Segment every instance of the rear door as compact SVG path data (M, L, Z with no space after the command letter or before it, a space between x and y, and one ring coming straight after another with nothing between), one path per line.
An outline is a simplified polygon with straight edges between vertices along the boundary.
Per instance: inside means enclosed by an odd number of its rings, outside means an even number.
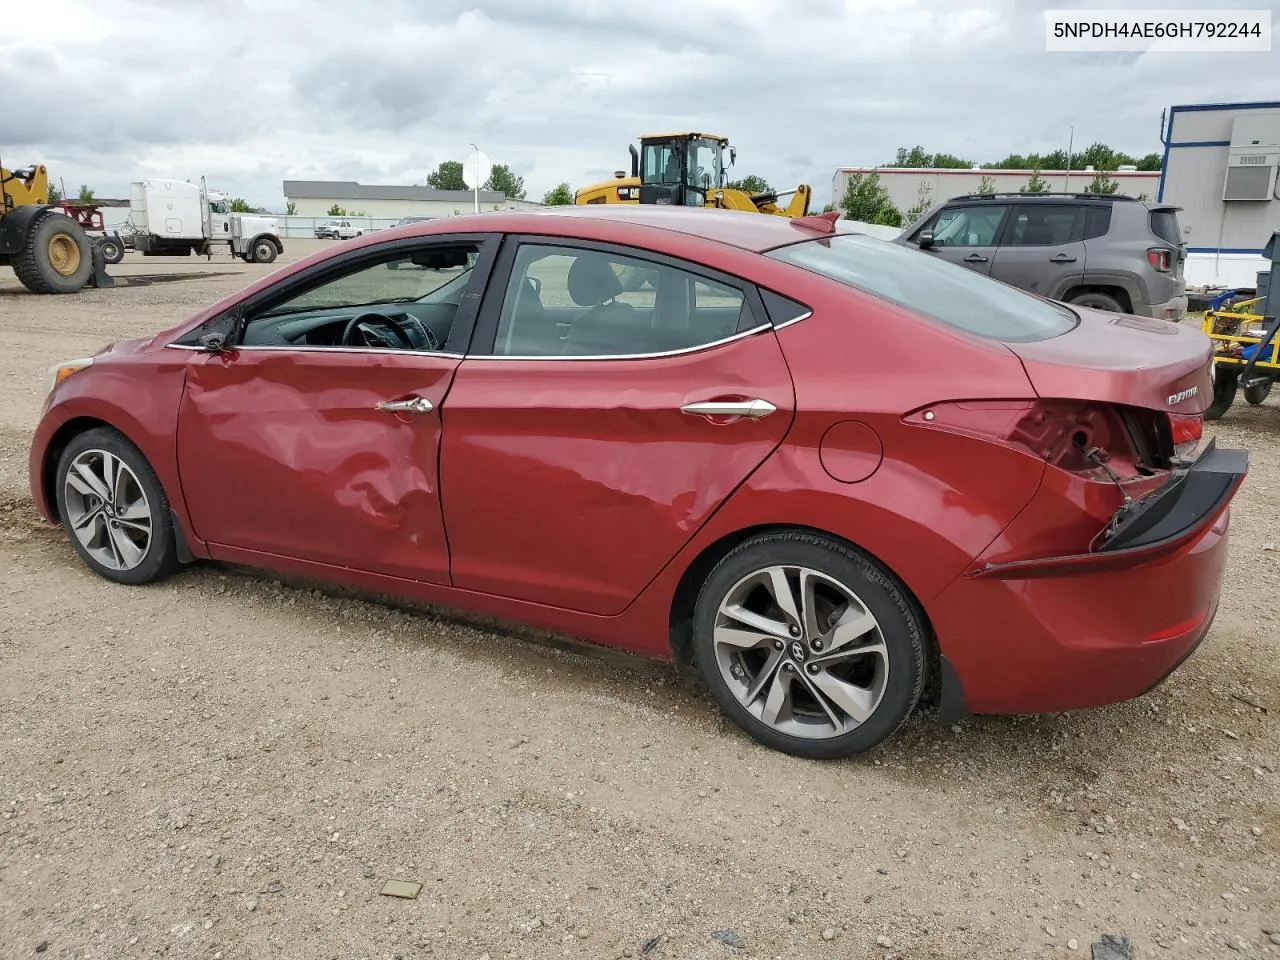
M1083 280L1086 261L1084 230L1086 209L1084 205L1069 202L1035 201L1014 206L1003 227L991 270L994 278L1043 296L1057 298Z
M1008 205L990 203L948 205L925 229L933 232L933 246L927 249L930 254L964 266L981 274L989 274L1001 225L1009 209Z
M482 307L473 349L458 369L442 411L441 488L453 583L460 588L602 615L622 612L783 438L793 417L794 390L783 354L753 286L692 264L607 245L514 236L505 241Z

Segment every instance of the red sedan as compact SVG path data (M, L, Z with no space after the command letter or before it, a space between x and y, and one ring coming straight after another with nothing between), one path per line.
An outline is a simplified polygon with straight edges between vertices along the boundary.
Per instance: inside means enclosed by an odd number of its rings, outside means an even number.
M1202 412L1212 395L1209 341L1198 331L1159 321L1066 307L893 244L842 231L831 219L613 205L443 219L375 234L283 269L167 331L58 366L29 460L33 497L94 572L124 584L145 584L203 557L318 578L526 623L651 656L694 660L721 708L759 742L800 756L835 757L866 750L894 732L925 697L936 698L945 723L965 713L1043 712L1088 707L1138 696L1165 678L1204 638L1216 611L1227 550L1228 506L1247 472L1247 453L1201 445Z

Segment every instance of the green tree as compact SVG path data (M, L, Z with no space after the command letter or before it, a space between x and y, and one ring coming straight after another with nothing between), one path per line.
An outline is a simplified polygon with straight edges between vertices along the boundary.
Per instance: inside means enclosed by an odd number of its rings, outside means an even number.
M494 164L490 176L482 188L500 192L507 198L514 200L523 200L527 196L523 178L518 176L506 164Z
M1087 193L1100 194L1113 194L1117 192L1119 184L1115 179L1110 176L1107 171L1101 170L1096 170L1089 186L1086 190Z
M727 183L727 187L731 189L740 190L752 195L772 192L772 187L765 178L754 174L748 174L740 179L732 180Z
M342 217L347 215L345 209L335 202L329 209L326 216L333 217Z
M1049 192L1049 184L1047 180L1041 176L1039 168L1032 169L1032 174L1027 184L1019 188L1019 192L1036 194Z
M984 174L981 179L977 193L985 195L992 195L996 192L994 179L989 176Z
M573 192L567 182L563 182L544 194L542 203L549 206L556 205L571 205L575 202Z
M49 204L60 204L63 200L63 195L61 190L58 185L50 181L48 187L48 195L47 200Z
M463 174L463 164L459 161L443 161L438 165L437 169L427 176L427 185L438 190L462 191L468 189Z
M918 198L916 204L903 213L901 217L901 225L907 225L913 223L930 210L933 204L930 198L931 188L927 183L922 182L918 189Z
M1150 153L1137 160L1136 165L1140 171L1159 171L1162 167L1162 156L1157 153Z
M292 216L297 214L297 206L295 202L291 200L288 200L286 206L286 215Z
M92 204L95 202L94 191L84 184L82 184L79 189L78 202L82 204Z
M231 200L229 206L229 211L235 213L248 213L255 212L243 198L236 197Z
M973 162L947 153L933 154L926 152L922 146L917 145L909 149L904 147L898 148L894 161L886 166L893 167L950 169L963 169L973 166Z
M873 171L869 173L854 173L849 177L844 194L840 201L839 205L846 217L852 220L897 226L901 224L901 215L891 202L887 189L881 184L879 174Z

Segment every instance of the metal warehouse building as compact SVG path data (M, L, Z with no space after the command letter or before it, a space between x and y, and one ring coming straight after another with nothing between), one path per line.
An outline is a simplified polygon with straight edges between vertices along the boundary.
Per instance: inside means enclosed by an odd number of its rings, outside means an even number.
M284 180L283 195L294 204L296 216L324 218L335 204L352 216L377 219L416 216L441 218L472 213L476 204L473 191L443 191L424 186L364 185L354 181L304 181ZM481 190L479 194L480 211L541 207L537 202L508 200L501 192Z
M1261 255L1262 247L1280 225L1280 192L1277 188L1277 169L1280 165L1280 102L1180 105L1168 109L1164 136L1165 148L1157 199L1184 208L1179 214L1188 250L1186 274L1188 284L1227 287L1253 287L1257 272L1269 266Z
M870 167L841 167L836 170L832 182L832 202L838 204L844 195L849 177L857 173L878 173L894 205L904 213L925 198L934 206L956 196L977 193L982 185L984 177L989 177L997 193L1017 192L1031 180L1033 170ZM1118 192L1136 197L1146 194L1147 199L1154 199L1159 188L1160 172L1123 170L1109 173L1119 183ZM1044 170L1039 173L1046 180L1050 191L1085 192L1095 176L1092 167L1080 170L1064 171Z

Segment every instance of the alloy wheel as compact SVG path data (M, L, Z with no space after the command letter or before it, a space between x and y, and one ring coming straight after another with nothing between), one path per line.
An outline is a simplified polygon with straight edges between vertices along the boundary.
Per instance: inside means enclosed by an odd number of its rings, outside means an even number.
M732 693L750 714L779 732L808 739L826 739L846 734L871 718L883 698L889 673L889 654L880 625L865 603L849 587L818 571L804 566L778 565L761 569L742 578L728 591L717 610L712 640L717 667Z
M65 508L69 527L89 555L105 568L115 571L133 570L146 558L152 542L153 523L150 503L136 475L122 459L103 449L88 449L76 456L67 469L64 481Z

